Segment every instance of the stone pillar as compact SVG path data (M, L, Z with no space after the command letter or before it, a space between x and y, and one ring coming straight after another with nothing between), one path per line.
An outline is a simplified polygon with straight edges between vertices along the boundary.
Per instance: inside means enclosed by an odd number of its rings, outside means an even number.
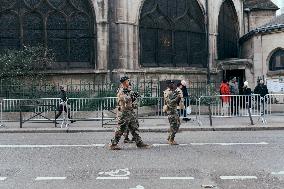
M96 70L102 70L106 71L108 69L107 65L108 59L108 50L109 42L108 38L109 33L108 12L108 0L93 0L96 15L97 39L97 53L96 51L97 59Z

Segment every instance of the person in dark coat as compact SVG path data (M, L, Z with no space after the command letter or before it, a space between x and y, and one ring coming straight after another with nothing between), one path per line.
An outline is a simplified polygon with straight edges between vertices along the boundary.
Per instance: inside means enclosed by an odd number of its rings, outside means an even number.
M262 97L263 97L268 94L269 94L268 90L266 85L264 85L264 81L262 79L257 83L259 84L255 87L254 92L254 94L258 94Z
M265 110L264 109L264 99L265 101L264 97L268 94L269 94L267 87L264 83L265 82L261 79L262 80L259 80L258 84L255 88L254 90L254 94L259 94L261 98L261 100L259 101L261 105L262 111L263 114Z
M55 120L58 119L61 114L62 114L63 110L67 113L68 111L68 118L72 121L71 122L71 123L75 122L75 120L71 120L70 112L69 108L67 111L68 106L67 103L67 97L66 92L63 86L60 86L60 98L61 102L60 102L58 111L59 111L55 118Z
M190 101L188 91L186 86L186 82L187 81L183 80L181 82L182 87L181 89L183 94L184 102L184 107L185 107L183 111L183 118L182 120L186 121L190 121L191 119L192 118L187 118L187 112L186 110L189 105L190 105Z
M244 84L243 89L243 93L242 91L243 95L247 96L245 98L244 107L247 107L248 105L248 108L251 108L251 97L252 93L251 89L248 84L248 81L245 81Z

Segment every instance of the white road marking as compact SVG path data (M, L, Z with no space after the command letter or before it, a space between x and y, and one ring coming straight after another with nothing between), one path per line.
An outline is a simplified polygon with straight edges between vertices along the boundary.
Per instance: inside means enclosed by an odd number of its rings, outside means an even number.
M64 180L67 178L65 177L38 177L34 180L37 181L41 181L54 180Z
M168 144L152 144L152 146L156 147L157 146L171 146ZM179 144L177 145L172 145L175 146L188 146L190 144Z
M67 147L103 147L106 145L104 144L91 144L87 145L0 145L0 148L50 148Z
M195 178L193 177L160 177L161 180L192 180Z
M0 181L5 181L7 178L8 177L0 177Z
M130 178L128 177L98 177L95 179L100 180L125 180Z
M255 176L221 176L219 177L223 180L238 180L253 179L257 179L257 177Z
M275 175L284 175L284 171L279 171L281 172L273 172L270 174Z
M169 144L152 144L152 146L155 146L153 147L158 146L169 146Z
M132 189L144 189L144 187L140 185L138 185L134 188L129 188Z
M265 142L261 142L257 143L191 143L191 145L197 145L195 146L206 145L219 145L223 146L238 145L266 145L269 143Z

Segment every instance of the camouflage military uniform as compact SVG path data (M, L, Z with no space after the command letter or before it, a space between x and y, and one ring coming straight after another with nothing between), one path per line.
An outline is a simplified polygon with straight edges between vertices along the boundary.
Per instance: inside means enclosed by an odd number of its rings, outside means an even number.
M169 122L170 124L170 130L168 138L169 141L174 141L175 136L179 129L180 125L180 119L177 110L177 106L179 105L181 98L181 94L177 91L170 90L169 87L168 89L164 91L164 102L166 107L165 112L167 113Z
M111 142L112 145L116 145L118 144L121 137L127 130L129 130L133 137L133 139L136 143L138 145L143 143L141 139L141 138L137 132L139 127L139 123L135 113L134 111L135 105L133 102L132 96L133 92L129 89L120 88L117 95L118 99L118 110L120 113L120 115L118 115L118 126L115 132L115 135Z

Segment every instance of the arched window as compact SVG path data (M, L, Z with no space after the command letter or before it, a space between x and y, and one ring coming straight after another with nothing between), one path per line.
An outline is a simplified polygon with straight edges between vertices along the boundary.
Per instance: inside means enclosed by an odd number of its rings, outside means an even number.
M218 22L218 32L217 43L218 55L218 59L221 60L229 58L237 58L238 56L238 50L239 30L238 17L236 12L234 6L233 2L230 0L225 0L222 5L219 13Z
M9 49L18 49L20 46L20 36L19 19L17 14L10 12L6 12L8 13L2 14L0 12L0 51L1 51L6 48Z
M24 43L25 45L34 46L41 44L43 44L43 38L44 40L43 33L43 19L42 19L40 14L36 13L29 13L23 16L23 35Z
M57 63L53 68L89 68L94 67L95 54L96 30L94 27L95 17L90 0L1 0L0 11L0 51L8 48L12 49L16 49L26 45L32 46L43 45L53 50L55 54Z
M142 66L149 67L205 67L207 54L206 44L205 19L197 0L145 0L141 13L139 27L140 25L140 61Z
M283 49L279 49L275 51L272 55L269 62L269 70L271 71L284 70L284 51Z

